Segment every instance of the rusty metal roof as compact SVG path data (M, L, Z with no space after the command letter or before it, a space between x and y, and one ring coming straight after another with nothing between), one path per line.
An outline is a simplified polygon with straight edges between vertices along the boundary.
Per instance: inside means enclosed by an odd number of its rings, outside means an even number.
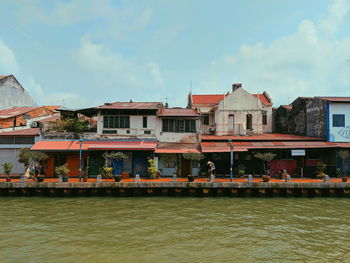
M170 116L177 117L195 117L199 116L199 114L196 109L180 108L164 108L159 110L158 116L165 117L172 117Z
M200 153L199 144L197 143L163 143L159 142L157 146L155 152L156 153Z
M314 97L316 98L329 101L332 102L350 102L350 97Z
M0 136L39 136L40 134L40 129L38 128L31 128L27 129L21 129L9 131L4 132L0 132Z
M1 110L0 111L0 118L3 119L9 118L21 115L25 113L27 113L36 109L41 108L39 107L12 107L12 108Z
M97 109L143 109L154 110L158 109L162 107L162 103L160 102L114 102L112 103L106 103L103 105L97 107Z

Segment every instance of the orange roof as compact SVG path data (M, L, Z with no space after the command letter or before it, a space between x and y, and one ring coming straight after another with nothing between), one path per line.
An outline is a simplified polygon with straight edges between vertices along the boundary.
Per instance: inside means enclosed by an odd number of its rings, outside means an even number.
M0 110L0 118L4 119L9 118L16 116L21 115L25 113L29 112L38 108L40 107L13 107L8 109L2 110Z
M251 94L254 96L258 98L264 105L271 106L272 104L268 98L267 98L265 94Z
M165 117L171 116L176 117L192 117L199 116L199 114L196 109L180 108L164 108L159 110L158 116Z
M292 105L281 105L280 107L284 108L288 110L292 110Z
M321 141L286 141L282 142L281 141L277 142L232 142L233 151L246 151L250 149L295 149L316 148L335 148L339 147L338 143L327 142ZM230 152L230 144L227 142L203 142L199 145L201 145L202 152Z
M156 150L155 148L155 153L200 153L199 146L199 144L181 143L158 143Z
M151 109L149 110L155 109L153 110L161 108L162 104L161 102L115 102L113 103L106 103L103 105L97 107L97 109Z
M0 136L36 136L40 135L40 129L38 128L31 128L27 129L23 129L8 131L4 132L0 132Z
M55 106L45 105L44 107L50 110L55 111L60 108L62 107L60 106Z
M219 103L219 101L223 99L225 95L223 94L210 94L206 95L192 95L192 104L196 104L197 105L201 104L214 105Z
M153 151L156 146L156 142L150 141L82 141L82 150L146 150ZM79 151L80 147L80 143L78 140L74 141L55 141L52 140L48 141L39 141L30 149L34 150L49 151Z
M0 79L8 77L10 75L2 75L1 74Z
M61 116L56 115L54 116L49 116L49 117L38 120L38 122L42 122L40 123L47 122L53 122L61 118L59 117Z
M326 139L322 138L312 137L286 134L270 133L263 133L265 134L256 135L238 136L240 135L228 136L206 135L202 135L202 140L222 141L231 139L234 141L323 141Z

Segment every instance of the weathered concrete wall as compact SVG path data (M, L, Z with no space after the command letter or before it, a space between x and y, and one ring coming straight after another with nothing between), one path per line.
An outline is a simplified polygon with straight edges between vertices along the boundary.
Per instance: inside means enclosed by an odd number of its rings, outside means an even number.
M15 78L11 75L11 76L1 79L0 80L0 109L5 108L7 108L16 106L20 107L27 106L33 107L31 106L37 106L36 102L34 100L23 87L19 84Z
M326 137L326 106L327 102L325 100L321 100L316 98L314 98L306 104L306 118L304 122L305 122L306 128L306 135L308 136L324 138Z
M273 131L277 133L288 133L288 129L289 123L288 119L289 117L289 110L284 107L280 106L279 108L273 110Z
M329 108L329 119L330 123L329 124L329 141L338 142L350 142L350 104L348 103L330 103ZM345 119L345 123L344 127L333 127L333 114L340 114L344 115Z

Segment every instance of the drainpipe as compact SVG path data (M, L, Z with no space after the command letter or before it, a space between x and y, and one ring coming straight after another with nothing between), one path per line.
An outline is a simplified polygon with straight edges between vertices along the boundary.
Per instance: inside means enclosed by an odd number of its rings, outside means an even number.
M82 179L82 149L83 137L80 137L79 142L80 140L79 155L79 180L81 183Z
M329 110L330 106L329 104L331 103L327 102L326 107L326 136L328 143L330 140L330 115L329 117L330 112Z

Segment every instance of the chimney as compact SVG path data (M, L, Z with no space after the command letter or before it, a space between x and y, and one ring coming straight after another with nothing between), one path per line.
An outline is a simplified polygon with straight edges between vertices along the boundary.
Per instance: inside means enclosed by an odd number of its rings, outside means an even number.
M232 92L233 92L239 88L242 88L242 83L235 83L233 84L232 85Z

